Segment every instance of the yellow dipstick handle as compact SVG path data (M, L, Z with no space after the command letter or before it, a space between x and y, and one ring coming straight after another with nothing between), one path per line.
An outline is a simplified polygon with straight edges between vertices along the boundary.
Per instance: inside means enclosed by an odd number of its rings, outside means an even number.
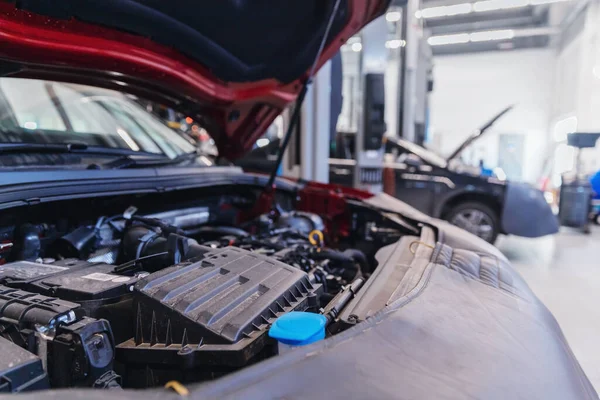
M308 237L309 241L311 244L316 246L321 247L324 241L324 236L322 232L318 230L314 230L309 233Z
M189 395L189 391L184 385L177 381L173 380L166 383L165 386L166 389L171 389L181 396L185 396Z

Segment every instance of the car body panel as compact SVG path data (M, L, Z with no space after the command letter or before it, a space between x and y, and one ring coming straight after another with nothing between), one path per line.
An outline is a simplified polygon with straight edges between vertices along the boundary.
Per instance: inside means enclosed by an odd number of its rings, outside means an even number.
M443 217L447 205L461 196L469 196L474 200L483 202L491 205L493 209L502 210L504 201L505 182L494 178L485 177L465 172L458 172L448 167L448 163L443 163L434 155L424 158L420 154L414 153L410 147L404 145L405 141L397 140L390 140L387 144L388 149L403 154L416 154L422 162L418 165L408 165L404 163L386 162L385 166L393 170L396 182L396 194L398 198L418 208L417 204L425 204L420 209L429 215L438 218ZM405 192L411 192L420 187L420 196L411 199L411 194ZM423 149L422 153L427 150Z
M395 189L396 197L419 209L427 214L437 218L443 218L446 205L462 196L468 196L474 199L478 199L483 202L493 204L495 208L501 209L503 203L504 191L503 183L490 182L485 178L452 172L447 169L433 166L425 166L413 167L397 164L386 164L386 167L393 169L395 173L396 185Z
M241 169L233 167L163 167L161 168L147 168L115 170L45 170L0 172L0 209L61 200L69 198L79 198L110 196L138 193L158 193L193 188L223 185L237 185L241 184L265 186L267 177L244 173ZM277 179L278 188L286 190L296 186L293 182L283 179Z
M507 186L504 211L502 215L502 224L503 228L513 234L524 237L537 237L555 233L559 230L559 225L558 219L553 213L547 203L543 193L524 183L513 182L509 182Z

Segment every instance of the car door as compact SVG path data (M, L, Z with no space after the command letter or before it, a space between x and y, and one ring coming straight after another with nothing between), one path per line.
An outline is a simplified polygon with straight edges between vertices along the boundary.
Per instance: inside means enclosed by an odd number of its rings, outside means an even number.
M422 162L417 164L414 160L410 164L405 163L391 162L386 163L386 167L391 169L394 173L395 177L395 197L418 209L418 210L430 215L433 209L434 195L439 184L432 174L434 168Z

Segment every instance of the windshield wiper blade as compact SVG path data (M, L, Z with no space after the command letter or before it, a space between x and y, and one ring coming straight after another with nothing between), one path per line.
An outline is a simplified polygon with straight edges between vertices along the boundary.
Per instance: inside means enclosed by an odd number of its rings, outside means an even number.
M114 156L119 158L100 165L101 168L110 169L117 169L143 167L151 167L173 165L189 160L195 159L201 155L198 151L182 154L174 158L170 158L164 154L153 153L137 151L119 148L111 148L91 146L81 143L54 143L50 144L24 143L0 143L0 155L6 154L25 153L39 153L58 154L65 153L82 154L104 156Z
M75 143L48 144L28 143L0 143L0 154L15 153L25 153L29 152L42 153L46 152L51 153L63 153L74 152L80 150L84 151L88 149L87 144Z
M158 159L136 159L130 155L124 156L102 165L103 168L110 169L140 168L149 167L156 167L174 165L190 160L198 158L201 155L197 150L189 153L185 153L174 158L165 157Z
M113 148L97 146L90 146L84 143L78 143L0 143L0 155L6 154L23 153L47 153L51 154L64 153L84 154L114 156L144 156L158 158L168 158L163 154L151 153L147 152L143 152L120 148Z

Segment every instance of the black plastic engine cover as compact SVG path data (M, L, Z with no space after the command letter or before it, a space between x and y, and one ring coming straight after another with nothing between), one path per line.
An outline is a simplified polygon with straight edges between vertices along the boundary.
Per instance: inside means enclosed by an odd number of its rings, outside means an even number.
M160 313L172 320L173 334L182 333L186 328L189 340L223 344L234 343L261 329L257 328L277 316L289 311L309 308L308 300L315 290L305 272L268 257L237 248L229 247L222 249L216 249L198 262L178 265L150 275L135 285L136 301L142 312L142 319L148 321L146 312L155 312L159 321L167 321L158 317Z
M98 319L107 319L112 325L115 338L119 343L131 337L134 331L134 315L132 306L133 286L139 279L134 276L123 276L114 265L70 259L65 259L49 264L44 264L25 261L17 261L0 266L0 284L10 287L59 298L63 301L69 301L76 302L84 315Z
M305 272L271 258L233 247L210 250L202 260L180 264L152 274L140 280L135 287L134 302L137 312L135 337L117 346L117 360L131 367L135 364L146 367L174 370L170 367L186 369L204 365L231 367L240 367L260 357L259 353L269 344L274 344L266 333L271 323L278 317L290 311L316 308L321 286L312 284ZM184 379L176 376L172 379ZM128 382L136 386L141 384Z

